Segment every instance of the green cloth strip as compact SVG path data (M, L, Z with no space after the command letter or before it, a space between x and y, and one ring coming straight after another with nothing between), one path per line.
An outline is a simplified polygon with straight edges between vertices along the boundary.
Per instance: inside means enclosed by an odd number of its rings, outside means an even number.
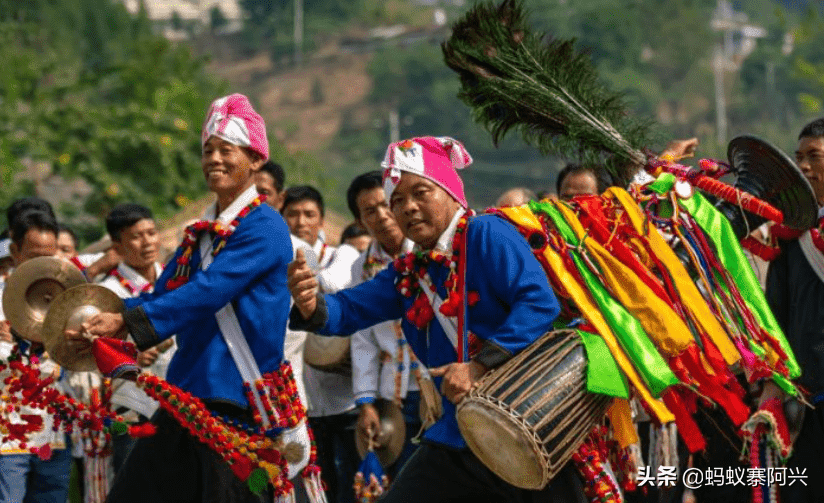
M578 252L571 248L568 251L600 311L626 353L654 396L658 398L667 387L680 382L643 329L639 321L635 318L615 299L609 293L580 257ZM531 201L530 206L533 212L540 211L550 217L566 242L577 247L579 242L563 217L551 203L546 203Z
M787 356L786 364L788 368L790 378L795 380L800 374L800 368L789 344L770 308L760 284L733 231L731 225L724 215L695 190L690 198L679 200L680 204L693 218L713 243L720 262L735 280L742 297L759 322L777 341ZM660 194L668 192L675 182L675 175L666 173L659 176L657 180L649 185L652 190ZM782 388L789 383L779 375L774 374L785 382L776 381Z
M587 356L587 390L591 393L597 393L626 399L630 396L626 378L619 368L602 337L597 334L577 330L585 348Z

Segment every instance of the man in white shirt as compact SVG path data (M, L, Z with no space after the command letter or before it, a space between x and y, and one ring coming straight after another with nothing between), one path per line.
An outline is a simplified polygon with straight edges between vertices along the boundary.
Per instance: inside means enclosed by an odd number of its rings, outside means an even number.
M82 271L90 281L94 281L99 275L101 277L120 263L121 258L112 247L103 252L78 254L79 241L75 232L67 224L59 223L59 230L57 244L57 252L56 256L70 261Z
M52 430L53 418L47 411L22 406L19 412L9 411L4 408L0 411L11 423L19 423L21 413L42 416L43 424L42 429L27 434L25 443L12 439L0 444L0 501L16 502L33 501L48 503L63 503L67 500L72 458L62 429L57 431ZM39 256L55 256L57 249L57 224L52 214L36 209L28 209L15 214L10 222L12 242L10 248L15 267ZM13 342L0 341L0 360L7 360L13 352L18 353L24 361L43 354L43 345L14 337ZM47 358L39 363L41 374L60 375L60 368ZM0 318L5 321L5 313L0 312ZM0 376L0 383L5 376L2 372Z
M164 268L158 261L159 253L159 238L151 210L138 204L126 203L115 206L106 218L106 227L113 244L113 249L124 259L118 266L110 270L100 284L124 299L137 297L143 293L151 293L154 289L154 284ZM134 383L118 379L111 400L117 411L136 422L148 420L158 408L157 402L138 389ZM164 379L175 348L174 337L162 344L140 352L137 359L138 364ZM136 440L125 434L113 436L113 461L115 472L119 469Z
M258 193L267 197L266 204L279 213L281 209L284 197L285 172L280 165L270 160L265 163L255 175L255 182ZM302 331L294 331L287 328L284 345L284 359L290 362L292 367L295 381L302 403L308 407L308 399L304 381L304 365L303 356L307 333ZM313 269L317 269L317 261L312 247L307 243L293 234L290 234L293 253L293 259L298 248L302 250L307 261Z
M406 442L399 458L393 465L387 468L388 475L393 478L416 449L410 441L422 428L418 410L420 401L419 388L412 370L417 361L400 328L400 320L384 322L353 334L351 345L354 395L359 409L357 433L366 443L370 435L376 442L380 429L379 415L374 404L377 399L391 401L401 406L406 424ZM358 176L352 181L347 192L347 203L355 219L373 238L368 248L353 265L353 286L369 280L395 260L400 254L411 251L413 243L404 237L390 208L383 189L381 171L371 171Z
M319 463L328 486L327 494L331 503L348 503L354 501L353 481L359 462L359 458L354 441L354 431L356 418L351 376L347 374L323 371L306 365L304 369L304 382L308 398L308 414L317 445ZM282 213L291 233L310 245L317 260L317 271L323 290L329 294L350 285L352 266L359 254L355 248L347 245L337 249L327 244L320 236L324 215L324 204L322 196L315 188L308 186L295 186L286 190L282 209Z

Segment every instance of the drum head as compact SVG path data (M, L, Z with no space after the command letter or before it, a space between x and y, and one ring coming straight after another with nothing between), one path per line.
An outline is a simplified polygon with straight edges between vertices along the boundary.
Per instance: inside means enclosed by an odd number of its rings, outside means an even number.
M547 333L503 365L486 374L458 406L456 416L459 428L471 451L495 474L510 484L527 490L541 490L561 470L590 431L602 418L611 399L602 395L588 394L586 387L586 355L580 338L575 331L560 330Z
M322 336L310 333L307 337L304 350L304 361L307 365L320 370L341 373L351 373L350 337L338 337Z
M484 465L509 484L525 489L538 490L544 488L549 481L549 473L546 468L547 462L542 454L543 450L538 438L516 417L499 408L493 408L478 398L470 397L461 402L459 409L459 428L470 449L481 461Z

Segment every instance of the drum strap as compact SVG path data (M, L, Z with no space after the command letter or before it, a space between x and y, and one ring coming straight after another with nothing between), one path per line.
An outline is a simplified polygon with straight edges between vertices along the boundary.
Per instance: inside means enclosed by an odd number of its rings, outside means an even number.
M466 275L467 255L468 227L472 217L468 217L467 225L464 237L461 241L461 247L457 270L458 278L457 277L458 285L457 286L461 295L461 303L458 315L457 338L456 350L458 364L469 360L467 325L467 298Z
M434 312L435 316L457 353L457 362L461 363L469 360L468 342L466 318L467 314L466 264L467 260L467 239L463 238L460 253L461 260L458 261L457 279L462 301L457 318L445 315L439 310L444 301L437 293L427 275L418 279L422 284L422 289Z
M444 301L440 297L435 290L429 278L425 276L419 279L422 284L422 291L425 293L437 319L451 343L457 350L459 342L457 324L455 318L444 315L440 310L440 308Z

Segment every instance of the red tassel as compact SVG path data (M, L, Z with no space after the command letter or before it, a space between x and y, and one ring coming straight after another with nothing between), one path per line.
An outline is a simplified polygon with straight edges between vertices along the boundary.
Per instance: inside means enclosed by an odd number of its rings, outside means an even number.
M783 223L783 215L781 211L768 203L746 192L737 189L731 186L719 181L703 175L690 177L690 181L697 187L732 204L740 204L743 209L747 211L779 224Z
M246 481L249 477L253 471L253 467L251 461L247 458L235 452L232 457L231 469L241 480Z
M667 407L675 416L675 421L679 434L684 441L687 447L691 453L702 451L706 448L706 442L701 433L697 425L687 410L681 398L673 388L669 388L662 393L661 397Z
M689 371L691 376L695 382L697 382L700 393L706 396L724 409L728 416L737 427L743 424L749 416L749 408L735 394L724 388L706 373L699 360L697 346L693 344L688 347L681 355L683 362Z
M49 444L46 444L36 449L36 453L39 458L44 461L48 461L52 455L52 450Z
M275 450L271 449L263 449L256 451L257 455L264 461L274 464L278 464L281 457L279 452Z
M141 424L133 425L128 428L128 433L130 437L135 438L143 438L153 436L156 432L156 428L151 422L147 422Z
M802 235L804 231L790 228L784 225L775 225L770 228L770 232L773 237L780 240L787 241L791 240L796 239Z
M468 295L468 305L471 307L475 306L479 301L480 299L479 293L474 291L469 291L467 295Z

